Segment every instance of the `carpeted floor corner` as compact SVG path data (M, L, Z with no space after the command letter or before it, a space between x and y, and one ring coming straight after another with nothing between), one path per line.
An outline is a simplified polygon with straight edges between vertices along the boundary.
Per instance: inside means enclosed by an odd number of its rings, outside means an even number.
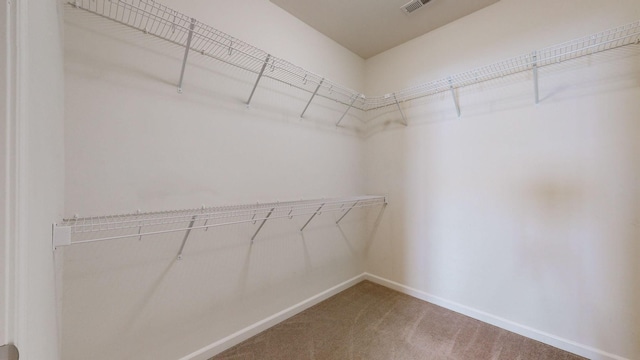
M293 359L298 360L313 359L412 360L576 360L584 358L510 332L367 281L364 281L210 359L215 360Z

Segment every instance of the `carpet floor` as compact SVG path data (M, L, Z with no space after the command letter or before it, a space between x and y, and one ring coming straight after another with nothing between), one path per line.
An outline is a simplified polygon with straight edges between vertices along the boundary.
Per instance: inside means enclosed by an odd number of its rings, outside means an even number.
M209 360L290 359L300 360L311 359L422 360L576 360L584 358L482 322L367 281L364 281L324 301L214 357Z

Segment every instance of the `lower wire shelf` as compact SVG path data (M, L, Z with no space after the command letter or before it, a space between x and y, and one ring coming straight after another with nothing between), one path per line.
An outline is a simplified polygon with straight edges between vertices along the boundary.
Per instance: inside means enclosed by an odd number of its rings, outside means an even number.
M316 215L326 212L341 212L340 216L336 222L337 225L352 209L375 206L385 206L387 202L385 196L356 196L349 197L254 204L164 211L65 219L61 223L53 225L53 250L59 247L126 238L136 238L140 239L145 236L177 232L185 232L182 246L178 255L179 260L182 256L182 251L192 230L209 228L250 222L259 225L251 239L252 243L265 224L269 220L305 216L309 218L299 231L303 231Z

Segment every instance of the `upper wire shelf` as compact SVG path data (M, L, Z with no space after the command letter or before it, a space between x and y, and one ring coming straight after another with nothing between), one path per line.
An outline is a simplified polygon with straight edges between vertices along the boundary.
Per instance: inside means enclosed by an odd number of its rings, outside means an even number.
M183 245L192 230L201 229L206 230L213 227L247 223L261 223L250 240L253 241L268 219L269 220L305 216L309 218L299 231L303 231L315 216L324 213L341 212L340 218L336 221L336 225L353 209L387 204L386 198L382 196L356 196L340 198L309 200L217 207L204 207L196 209L190 209L91 217L65 219L54 227L54 247L69 245L127 238L139 238L146 236L177 232L186 232Z
M79 0L68 2L71 6L87 11L173 43L214 59L263 76L295 87L308 92L350 106L354 98L361 100L353 103L353 107L363 110L364 99L360 93L267 53L260 49L188 16L151 0Z
M346 111L335 125L339 125L351 107L367 112L395 105L400 112L406 126L406 119L400 103L448 91L452 91L459 116L460 111L454 89L479 83L526 71L533 71L536 91L536 103L538 102L537 85L537 68L572 60L595 53L640 43L640 20L632 23L514 57L485 66L380 96L368 97L361 93L269 54L262 50L177 11L151 0L77 0L68 2L72 6L90 12L184 47L185 54L178 88L181 92L185 64L190 50L253 73L258 75L247 104L250 103L260 79L264 77L284 83L309 93L311 97L300 116L304 115L315 96L335 101L346 106Z
M624 25L598 33L551 46L526 54L514 57L492 64L419 85L381 96L367 97L365 109L372 110L395 105L396 100L402 102L409 101L458 88L496 79L521 72L530 71L542 67L576 59L584 56L633 44L640 44L640 20L632 23Z

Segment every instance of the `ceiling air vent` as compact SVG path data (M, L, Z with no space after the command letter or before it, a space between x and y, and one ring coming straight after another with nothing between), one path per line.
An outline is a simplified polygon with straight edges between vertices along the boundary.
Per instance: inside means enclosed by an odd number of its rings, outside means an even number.
M413 0L408 3L402 6L401 8L406 14L410 14L412 13L426 4L432 0Z

